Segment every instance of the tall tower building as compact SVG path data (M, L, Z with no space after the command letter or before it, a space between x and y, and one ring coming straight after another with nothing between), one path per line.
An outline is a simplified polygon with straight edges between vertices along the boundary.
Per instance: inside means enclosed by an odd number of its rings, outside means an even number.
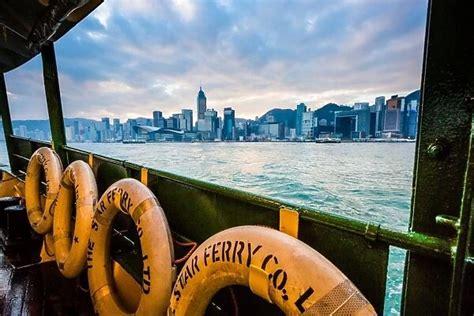
M107 117L105 117L101 119L102 125L102 129L106 130L110 130L110 119Z
M394 95L386 101L384 123L384 132L390 132L395 134L399 136L403 130L404 124L402 112L403 114L405 110L405 97L398 97L398 95Z
M235 126L235 111L230 107L226 107L228 108L224 108L224 115L222 136L224 140L234 140L233 130Z
M384 96L380 96L375 98L375 121L376 119L375 126L375 134L379 137L381 133L384 129L385 107L385 98Z
M197 98L197 119L204 119L204 113L206 112L207 106L207 99L203 90L202 91L202 87L200 87Z
M185 126L181 126L181 130L182 129L186 131L192 131L193 119L193 115L192 110L188 109L182 109L182 113L184 120Z
M303 112L304 114L307 110L307 108L305 104L303 103L301 103L297 105L296 112L296 134L297 136L301 136L302 134L302 130Z
M166 120L163 116L161 111L153 111L153 126L156 127L165 128L166 126Z

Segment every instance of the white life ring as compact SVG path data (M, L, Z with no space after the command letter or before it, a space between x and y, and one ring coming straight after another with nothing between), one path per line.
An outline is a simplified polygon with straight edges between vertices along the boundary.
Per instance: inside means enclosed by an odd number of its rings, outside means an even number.
M91 236L89 242L87 259L89 284L91 297L96 311L99 315L162 315L166 313L170 298L173 279L173 269L174 255L172 239L166 218L162 209L153 193L145 185L134 179L122 179L110 186L102 196L97 205L92 225ZM131 216L136 226L140 241L142 251L143 271L143 277L140 300L136 311L127 311L117 296L113 282L110 253L111 224L115 216L120 211Z
M268 228L256 226L243 226L231 228L215 234L198 247L182 269L175 283L168 315L203 315L213 296L222 288L232 285L242 285L250 287L253 293L276 305L287 315L329 315L337 311L337 315L376 315L372 306L346 276L323 256L303 242L281 232Z

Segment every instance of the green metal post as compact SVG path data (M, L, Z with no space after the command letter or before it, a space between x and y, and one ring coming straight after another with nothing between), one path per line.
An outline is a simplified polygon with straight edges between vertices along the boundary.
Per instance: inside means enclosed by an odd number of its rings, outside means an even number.
M440 0L430 0L429 5L422 80L422 103L420 111L420 130L417 145L411 216L410 223L410 231L420 233L447 240L457 238L456 225L446 225L446 221L437 221L441 216L454 219L454 223L459 218L462 205L464 178L468 159L472 110L467 101L472 96L474 85L474 66L472 62L474 37L472 22L473 1L461 0L444 1ZM458 293L452 293L453 266L451 261L431 258L410 251L408 254L405 275L402 313L408 315L449 315L456 314L455 308Z
M66 156L63 148L66 144L66 139L63 115L60 95L59 82L56 61L53 42L51 44L44 46L42 50L43 72L44 81L50 125L52 137L52 143L53 147L59 155L64 163L66 163Z
M4 132L7 149L9 158L10 166L12 172L15 173L17 172L17 168L15 163L15 159L13 157L13 151L14 145L13 141L9 135L13 135L13 129L9 107L8 100L6 85L5 80L3 72L0 76L0 113L2 121Z

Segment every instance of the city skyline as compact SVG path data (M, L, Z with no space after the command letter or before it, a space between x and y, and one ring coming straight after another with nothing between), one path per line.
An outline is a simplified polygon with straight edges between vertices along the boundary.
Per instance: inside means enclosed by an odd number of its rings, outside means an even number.
M331 102L350 104L397 92L405 95L420 83L421 63L426 15L426 1L399 0L388 2L367 1L317 2L292 2L274 1L271 6L262 2L203 1L198 4L192 1L146 2L107 2L58 43L56 47L65 117L91 117L97 119L106 116L121 118L143 116L159 107L163 113L176 113L182 108L194 108L195 88L200 84L213 95L207 101L208 107L221 111L229 106L239 110L239 117L252 118L270 109L286 107L301 103L322 105ZM47 118L40 63L37 57L25 66L6 74L13 119Z
M235 109L228 107L224 109L221 116L214 108L207 108L205 91L200 86L196 99L196 120L193 119L193 109L181 109L181 113L174 113L167 118L157 109L153 111L151 117L129 118L122 123L119 118L113 118L103 117L98 121L83 118L65 119L65 135L68 142L175 141L184 142L205 141L307 141L325 139L361 141L359 140L397 138L416 139L421 92L417 89L405 96L393 95L389 98L382 96L376 97L373 104L369 102L359 102L349 106L330 103L318 109L312 109L303 103L297 104L295 109L272 109L254 120L236 118ZM13 121L15 134L23 137L49 140L51 138L48 121L42 120L42 126L33 124L32 131L25 124L36 121Z

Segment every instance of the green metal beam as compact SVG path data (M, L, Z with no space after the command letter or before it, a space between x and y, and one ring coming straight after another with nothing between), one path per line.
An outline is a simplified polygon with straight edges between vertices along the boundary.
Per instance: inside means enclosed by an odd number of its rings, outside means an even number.
M302 221L307 221L316 223L361 236L367 236L368 239L375 239L389 244L393 246L447 261L451 256L451 249L453 245L450 239L440 238L434 237L423 233L399 231L374 223L370 223L333 214L322 212L312 209L302 208L299 206L286 202L282 202L247 192L225 187L199 180L193 179L163 171L154 169L148 169L149 175L155 175L163 179L165 179L215 194L260 207L267 208L277 213L282 205L298 210ZM147 167L125 161L121 161L110 157L94 154L95 159L99 161L112 164L126 168L127 170L126 174L139 173L142 167ZM67 146L64 148L68 154L76 154L82 156L85 162L90 152ZM113 173L108 176L114 177ZM374 231L371 235L370 231Z
M14 142L11 136L13 133L13 129L10 112L7 93L6 85L5 80L3 72L0 76L0 114L2 121L5 138L9 159L10 167L12 172L15 173L17 172L17 166L15 160L13 156L14 150Z
M472 62L474 37L473 28L473 1L463 0L444 1L440 0L430 0L428 7L428 13L422 81L422 101L420 111L420 125L417 145L410 227L410 231L448 240L456 238L456 230L439 219L454 219L454 223L460 215L461 203L463 197L464 179L469 148L472 109L466 101L473 96L474 82L474 66ZM414 252L409 252L406 263L402 313L409 315L445 315L455 312L449 310L450 300L454 299L451 290L453 268L452 261L444 261L424 256Z
M53 42L43 47L42 51L43 73L45 91L46 95L49 119L52 137L52 143L53 147L59 155L64 163L66 162L66 157L63 148L66 144L66 139L63 114L60 94L58 73Z
M456 251L453 264L453 275L451 284L450 315L473 315L474 309L470 300L463 301L463 296L472 292L473 287L468 280L466 280L467 275L466 270L466 258L468 255L469 238L473 235L468 233L472 228L470 221L473 214L472 195L472 186L474 179L474 116L471 117L471 127L470 148L464 183L464 189L462 203L461 214L459 220L455 223L458 230L458 234L456 246Z

